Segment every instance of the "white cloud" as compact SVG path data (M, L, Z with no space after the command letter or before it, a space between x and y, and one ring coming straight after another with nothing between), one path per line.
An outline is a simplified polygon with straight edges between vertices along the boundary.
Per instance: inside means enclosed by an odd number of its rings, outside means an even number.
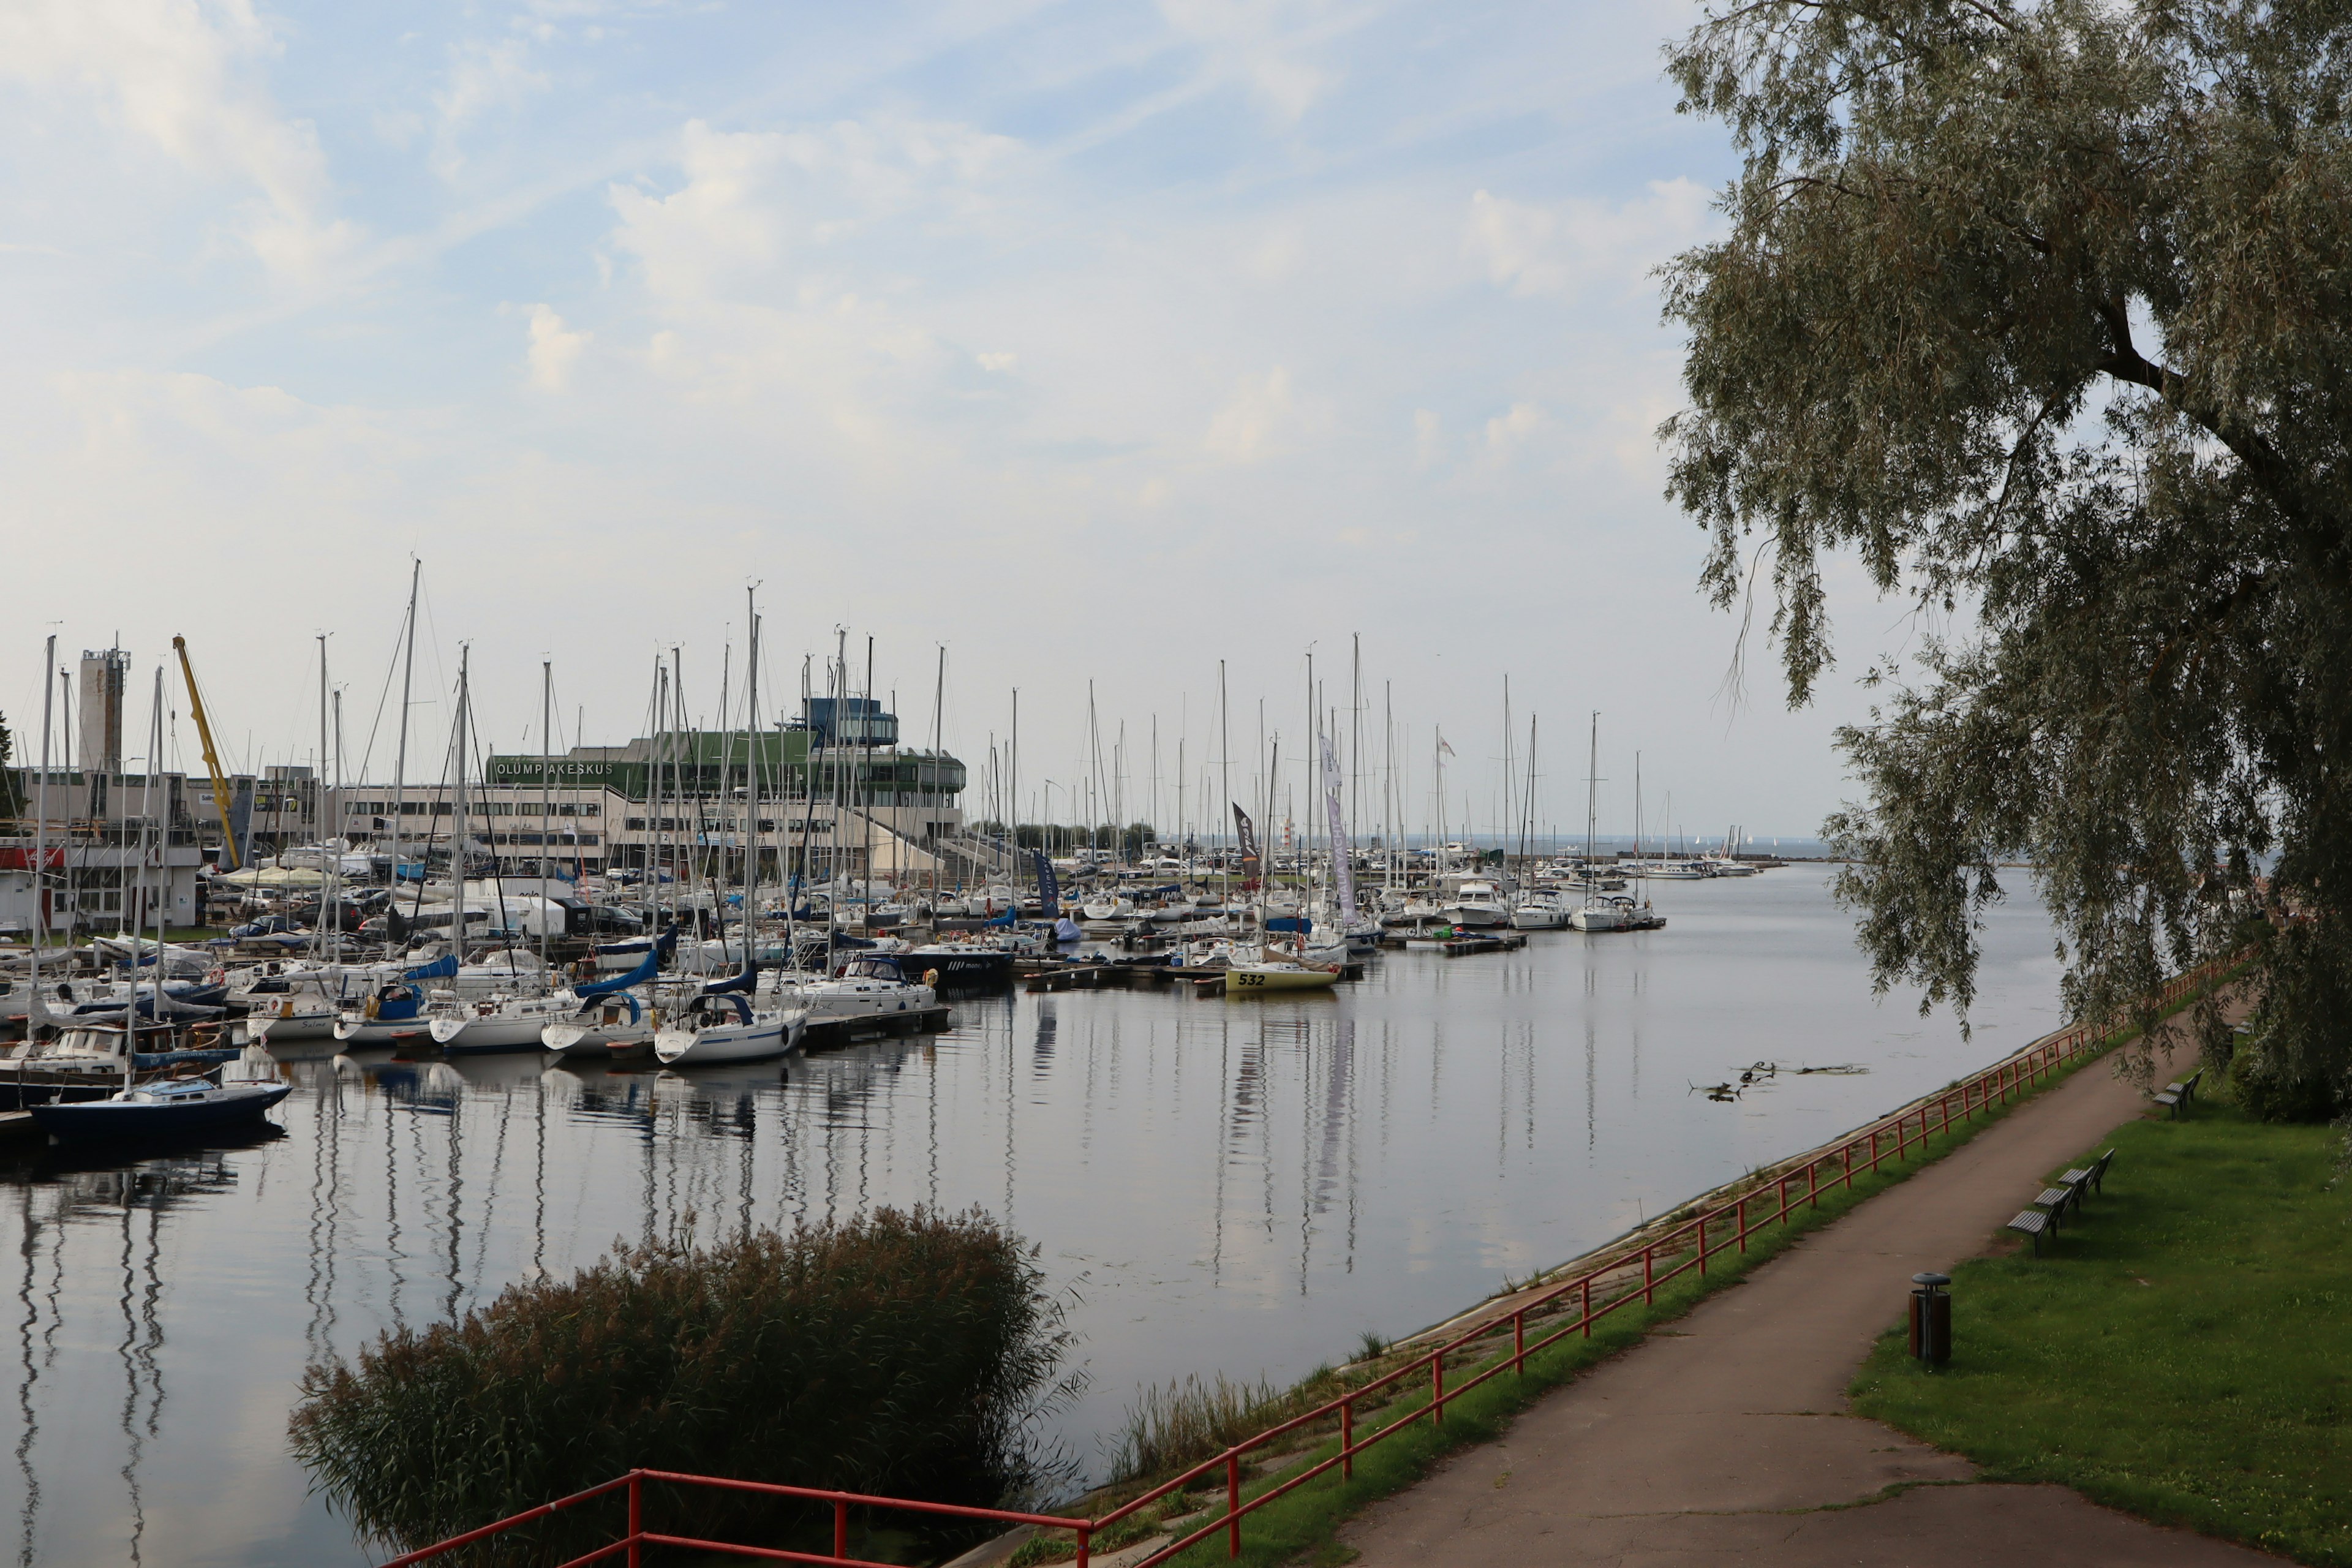
M981 353L974 355L975 362L982 370L994 374L1007 373L1016 368L1019 363L1017 354L1008 352Z
M1521 203L1480 190L1474 195L1463 242L1464 253L1482 264L1490 280L1521 296L1564 294L1590 288L1645 287L1648 269L1701 237L1706 218L1708 193L1686 178L1650 182L1647 196L1618 205L1575 199L1554 207Z
M562 317L543 302L530 306L528 361L533 384L546 392L562 391L593 334L569 330Z
M1304 57L1345 18L1336 18L1333 6L1309 0L1160 0L1160 13L1172 27L1206 48L1215 70L1243 79L1261 103L1284 122L1296 122L1333 83L1330 72Z
M458 140L461 133L491 110L512 110L549 86L549 77L530 68L529 46L519 37L498 40L469 39L452 47L449 68L433 100L438 120L433 159L435 171L449 178L461 171L465 161Z
M1424 407L1413 411L1415 468L1425 471L1433 465L1440 454L1442 438L1442 419L1436 413Z
M354 226L327 216L330 185L324 156L310 123L281 118L254 75L259 63L275 57L280 46L244 0L14 0L0 8L0 74L39 86L92 90L122 127L193 172L258 187L258 198L241 204L233 228L270 270L296 278L312 278L359 237Z
M1522 401L1514 403L1506 413L1488 421L1486 426L1486 444L1489 454L1501 455L1524 443L1545 421L1544 411L1535 404Z
M898 121L842 121L815 131L724 132L698 119L681 131L677 160L685 183L665 196L634 185L613 185L608 195L620 221L609 244L638 260L650 291L671 304L736 296L779 300L793 296L800 268L816 265L826 247L841 245L878 221L909 213L933 224L964 221L986 205L985 184L1020 146L1013 140L951 124Z
M1286 435L1297 428L1302 420L1302 407L1293 391L1288 370L1277 364L1262 378L1247 378L1237 386L1229 401L1211 419L1202 445L1212 454L1233 462L1251 462L1274 454Z

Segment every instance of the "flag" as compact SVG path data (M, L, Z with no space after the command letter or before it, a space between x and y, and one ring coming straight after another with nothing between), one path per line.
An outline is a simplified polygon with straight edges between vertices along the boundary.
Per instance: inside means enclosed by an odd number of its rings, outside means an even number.
M1033 851L1038 885L1042 919L1054 920L1058 917L1058 891L1056 879L1049 858L1042 849Z
M1260 874L1260 860L1252 821L1237 802L1232 808L1235 821L1243 870L1245 879L1254 879Z
M1441 732L1438 737L1438 748L1445 755L1452 756L1456 754L1449 743L1444 741Z

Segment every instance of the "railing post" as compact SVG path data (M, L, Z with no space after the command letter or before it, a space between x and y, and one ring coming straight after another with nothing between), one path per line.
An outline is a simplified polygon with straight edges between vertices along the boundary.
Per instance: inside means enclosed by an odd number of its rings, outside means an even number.
M1590 1338L1591 1334L1591 1278L1588 1275L1582 1282L1582 1322L1583 1337Z
M1879 1131L1874 1127L1870 1132L1871 1147L1871 1169L1874 1173L1878 1170L1880 1159L1879 1144L1880 1141Z
M1703 1215L1697 1222L1697 1240L1699 1272L1704 1276L1707 1271L1707 1262L1708 1253L1706 1230L1706 1220Z
M839 1559L846 1559L848 1555L848 1503L845 1500L838 1500L835 1506L834 1540L834 1556Z
M1518 1375L1524 1376L1525 1368L1524 1321L1524 1310L1514 1313L1514 1369Z
M642 1568L642 1539L644 1529L642 1496L642 1478L633 1470L629 1478L627 1492L628 1536L627 1562L630 1568Z
M1432 1357L1432 1410L1433 1425L1443 1426L1443 1356L1444 1352L1442 1349Z
M1081 1523L1076 1527L1076 1547L1075 1568L1089 1568L1091 1526L1086 1523Z
M1738 1250L1744 1255L1748 1249L1748 1224L1746 1215L1747 1195L1738 1200Z
M1352 1396L1343 1399L1341 1405L1341 1468L1344 1479L1352 1479L1353 1438Z
M1645 1247L1643 1255L1645 1305L1654 1305L1654 1245Z
M1809 1163L1808 1169L1809 1187L1809 1198L1811 1206L1817 1209L1819 1205L1819 1192L1818 1171L1820 1162L1816 1161Z
M1227 1455L1227 1472L1229 1556L1237 1558L1241 1552L1240 1479L1240 1458L1238 1450L1232 1450Z

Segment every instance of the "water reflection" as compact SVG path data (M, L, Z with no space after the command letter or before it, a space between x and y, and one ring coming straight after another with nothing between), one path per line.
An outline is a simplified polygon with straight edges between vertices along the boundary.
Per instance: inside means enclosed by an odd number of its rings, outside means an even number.
M18 1562L135 1561L163 1540L174 1563L358 1563L366 1559L286 1458L282 1428L305 1358L352 1353L385 1325L457 1319L512 1283L590 1264L613 1245L844 1217L882 1204L986 1207L1036 1242L1055 1287L1071 1291L1090 1386L1058 1434L1090 1458L1139 1384L1203 1371L1286 1378L1348 1350L1360 1331L1408 1332L1729 1174L1846 1127L2053 1022L2045 928L2014 906L1993 930L1979 1043L1963 1048L1946 1020L1921 1026L1899 997L1881 1009L1816 881L1783 873L1723 892L1696 885L1667 941L1543 939L1521 954L1395 956L1341 996L1245 1005L1157 992L997 996L960 1005L954 1029L771 1067L673 1071L543 1067L535 1056L404 1063L384 1053L288 1058L284 1128L246 1144L110 1166L102 1157L19 1153L4 1170L17 1191L0 1219L16 1250L17 1396L5 1410L21 1505ZM1685 1091L1758 1059L1818 1058L1823 1038L1872 1076L1783 1079L1772 1093L1718 1107Z

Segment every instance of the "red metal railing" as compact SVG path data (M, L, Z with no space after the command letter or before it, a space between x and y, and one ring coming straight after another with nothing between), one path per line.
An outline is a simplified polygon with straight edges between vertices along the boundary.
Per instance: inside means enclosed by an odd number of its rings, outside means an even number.
M625 1488L628 1517L625 1534L566 1562L560 1568L578 1568L625 1553L628 1568L641 1568L644 1546L674 1546L772 1562L826 1565L830 1568L894 1568L849 1556L849 1510L853 1506L913 1512L1004 1524L1071 1530L1076 1533L1076 1564L1086 1568L1094 1522L1085 1519L955 1505L651 1469L635 1469L597 1486L393 1559L383 1568L405 1568L537 1521ZM834 1511L833 1552L829 1554L705 1540L649 1531L645 1524L644 1489L646 1482L668 1483L831 1504Z
M1819 1202L1821 1194L1920 1151L1934 1134L2008 1102L2077 1056L2103 1045L2126 1024L2078 1024L2033 1042L2009 1058L1760 1178L1755 1185L1575 1277L1544 1288L1384 1374L1228 1448L1096 1519L1080 1519L971 1508L640 1469L600 1486L392 1561L383 1568L403 1568L625 1487L629 1488L629 1533L562 1566L574 1568L627 1551L630 1568L639 1568L642 1544L675 1545L767 1560L849 1568L880 1568L847 1555L847 1511L852 1505L1067 1530L1076 1536L1077 1568L1086 1568L1092 1541L1156 1503L1213 1477L1224 1492L1223 1511L1131 1565L1152 1568L1223 1531L1230 1557L1241 1554L1243 1519L1336 1468L1349 1478L1357 1455L1423 1419L1442 1426L1446 1405L1506 1372L1523 1375L1528 1358L1570 1336L1591 1337L1593 1323L1636 1301L1654 1304L1658 1289L1690 1272L1706 1273L1710 1258L1734 1247L1744 1255L1750 1237ZM643 1529L642 1485L647 1480L706 1486L835 1503L835 1553L829 1556L656 1534ZM1337 1450L1244 1499L1243 1472L1246 1457L1336 1416ZM1507 1320L1513 1347L1464 1381L1447 1385L1445 1359L1495 1335ZM2211 963L2168 981L2154 998L2162 1009L2193 995L2241 961L2234 957ZM1356 1424L1359 1406L1384 1405L1425 1375L1428 1399L1360 1436ZM1571 1320L1530 1342L1528 1323L1556 1306Z

